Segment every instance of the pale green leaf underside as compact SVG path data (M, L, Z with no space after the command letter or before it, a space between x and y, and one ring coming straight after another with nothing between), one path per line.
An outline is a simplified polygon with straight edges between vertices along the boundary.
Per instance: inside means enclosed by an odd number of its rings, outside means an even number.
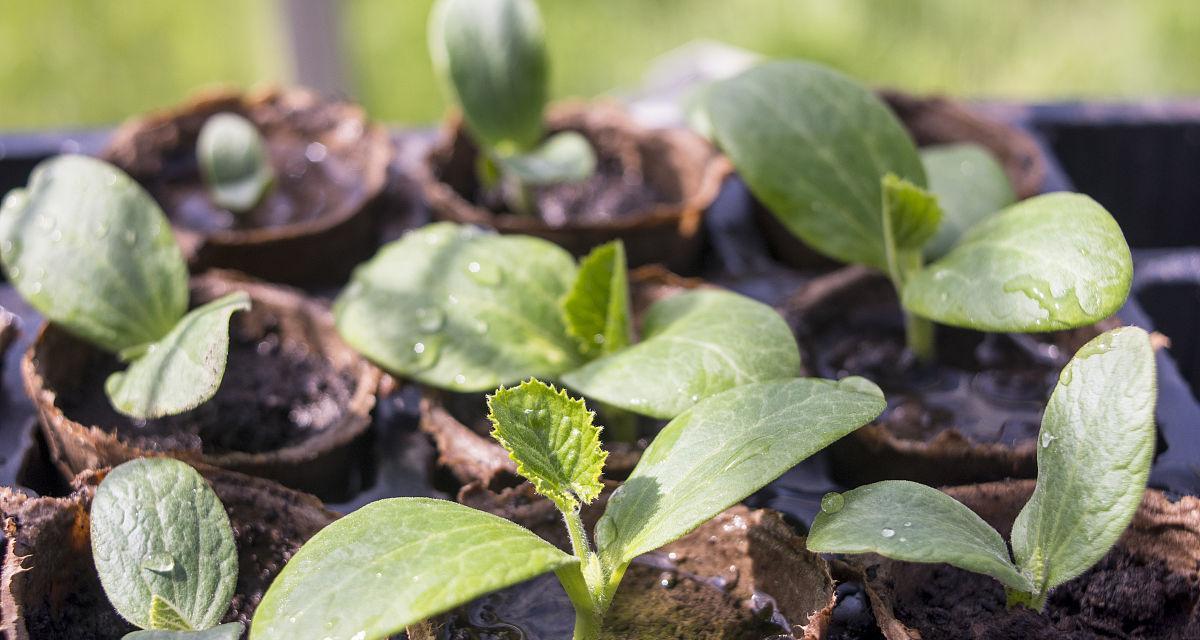
M122 640L238 640L242 635L244 628L240 622L233 622L203 630L189 631L146 630L133 632L125 635Z
M728 155L755 196L796 235L818 251L844 262L863 263L886 271L887 265L882 236L880 179L889 172L923 187L926 178L916 148L896 116L867 88L845 76L817 64L795 61L764 63L734 78L714 84L707 92L706 112L718 145Z
M530 186L544 186L565 183L577 182L587 179L594 173L597 161L595 153L589 141L580 133L573 131L566 131L552 135L528 153L503 156L498 156L497 160L507 173L515 177L520 183Z
M156 594L151 597L150 618L150 628L158 630L173 631L189 631L194 629L191 624L178 610L174 604Z
M1103 557L1123 532L1137 510L1144 491L1155 446L1156 378L1154 356L1147 333L1139 328L1123 327L1105 333L1086 344L1064 368L1043 416L1037 459L1039 473L1034 493L1014 524L1012 542L1017 564L1032 575L1042 575L1044 582L1035 586L1048 590L1082 573ZM1036 566L1035 557L1044 561L1044 570Z
M114 166L85 156L67 155L53 158L38 165L31 175L28 188L11 190L0 209L0 256L9 279L28 302L52 322L112 353L162 338L186 311L188 302L187 269L163 212L143 188Z
M234 312L250 309L250 300L245 292L236 292L192 310L162 339L138 350L142 353L124 371L111 374L104 386L113 406L120 412L131 417L148 419L181 413L199 406L215 394L223 378L228 356L230 318Z
M935 236L925 247L925 257L932 260L939 258L949 252L967 230L988 216L1016 202L1016 195L1002 166L986 148L972 143L956 143L921 148L920 154L927 177L930 191L936 195L943 211L942 222Z
M360 266L333 307L338 330L348 344L388 370L433 386L460 391L487 391L531 377L553 377L583 362L575 341L566 333L559 302L574 280L577 266L568 252L549 242L526 236L502 236L447 222L425 226L384 247L372 260Z
M581 353L593 357L618 351L629 345L631 332L626 257L623 242L617 240L595 248L581 261L574 283L562 302L563 317L568 333L578 341Z
M217 205L237 213L248 211L258 204L274 179L274 173L269 163L263 139L254 124L242 116L226 112L213 115L206 121L199 134L196 147L198 165L209 188L211 197Z
M398 632L410 625L491 592L578 561L527 530L504 519L451 502L422 498L395 498L375 502L331 524L307 542L278 575L258 607L251 628L251 640L286 640L315 637L379 639Z
M937 489L909 481L885 481L860 487L842 494L844 506L835 513L818 513L810 530L807 543L810 552L851 554L876 553L896 560L927 563L945 563L967 570L992 576L1006 585L1022 591L1029 591L1031 585L1010 560L1007 548L1000 534L967 507Z
M601 556L609 567L616 567L680 537L763 486L803 460L878 416L886 406L883 394L876 386L861 378L849 378L840 382L801 378L744 385L706 399L670 422L649 446L628 480L613 494L595 532Z
M594 414L588 410L583 400L573 398L537 380L531 380L513 388L501 388L488 398L489 418L493 425L492 435L509 453L520 475L532 482L538 493L552 500L563 511L571 511L594 500L603 488L600 477L607 454L600 446L600 427L593 424Z
M795 377L800 370L800 356L794 337L783 318L771 307L737 294L718 290L698 290L679 294L655 303L644 318L641 342L629 348L593 361L562 376L563 382L589 398L644 415L665 419L674 417L704 398L743 384Z
M1054 192L1023 201L987 218L969 231L949 254L924 268L906 283L903 294L903 305L914 313L944 324L987 331L1031 332L1066 329L1094 323L1114 313L1126 300L1132 277L1132 261L1128 247L1117 223L1103 207L1085 195Z
M203 478L185 463L165 458L144 458L125 463L111 470L97 490L91 508L91 543L97 571L110 602L123 617L141 628L152 628L151 609L154 595L170 602L190 628L208 628L220 622L232 599L238 572L237 552L230 523L221 502Z
M883 204L885 216L885 223L891 224L890 231L892 240L898 249L919 249L935 234L942 219L942 211L934 195L911 182L887 173L883 179Z

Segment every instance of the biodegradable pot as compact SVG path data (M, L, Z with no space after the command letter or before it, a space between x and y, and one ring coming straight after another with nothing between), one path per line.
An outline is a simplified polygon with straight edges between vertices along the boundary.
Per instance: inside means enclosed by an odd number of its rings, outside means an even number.
M1003 586L992 578L941 565L902 563L873 555L849 557L849 562L859 568L874 612L886 640L936 640L941 638L995 640L1121 637L1175 639L1200 638L1200 499L1185 496L1174 503L1158 490L1147 490L1132 522L1116 546L1095 567L1051 592L1046 610L1040 614L1024 608L1006 609ZM1026 480L957 487L946 490L1008 538L1013 521L1033 490L1034 482Z
M579 257L598 245L618 238L624 241L631 266L662 262L676 272L689 273L698 269L703 242L701 231L703 213L716 197L731 168L727 160L698 135L683 129L648 129L635 124L622 107L606 102L567 102L550 108L546 123L549 132L576 131L588 138L598 154L598 173L583 183L535 189L534 199L539 205L539 215L529 216L507 212L498 198L482 189L476 175L479 150L459 117L451 120L416 176L434 219L481 225L507 233L531 235L553 241Z
M917 364L905 348L902 319L894 288L885 275L854 265L814 278L784 302L784 315L796 333L807 375L835 379L858 374L879 383L890 403L882 417L833 444L830 449L834 478L849 487L887 479L905 479L936 486L992 481L1010 477L1027 478L1036 476L1036 442L1042 411L1062 367L1085 342L1120 323L1114 318L1080 329L1033 335L989 334L937 326L938 362L932 365Z
M227 91L206 92L175 108L150 114L125 123L115 133L102 157L131 174L164 208L192 272L221 268L235 269L266 280L305 285L342 284L354 266L375 252L378 212L385 204L384 191L394 146L385 130L369 123L362 107L345 101L324 100L309 89L277 88L246 94ZM221 112L234 112L251 120L262 134L277 179L262 202L252 211L238 217L210 201L195 155L196 138L208 117Z
M73 479L74 492L63 498L37 498L0 486L0 511L3 515L6 546L0 589L0 629L11 640L118 639L135 629L113 609L103 591L92 559L89 512L94 493L107 470L88 471ZM249 624L254 611L273 578L305 541L338 517L313 496L287 489L273 482L199 464L196 469L208 480L229 514L238 551L239 571L235 595L223 621Z
M113 410L102 388L106 375L117 367L116 359L52 324L45 325L21 363L26 392L36 407L53 462L67 478L81 471L109 466L153 452L273 479L295 488L312 492L328 500L347 500L359 487L364 440L382 373L341 341L327 307L289 288L253 282L234 273L212 272L191 280L192 304L201 304L237 290L249 293L253 308L233 315L229 361L222 384L215 397L191 412L147 422L131 420Z
M1023 199L1041 193L1046 174L1046 161L1036 141L1028 134L1014 127L979 115L960 102L942 97L916 97L897 90L879 90L880 96L898 117L918 146L958 143L975 143L987 148L1001 163L1018 198ZM818 253L792 234L775 216L755 200L753 208L756 219L773 257L788 266L803 270L832 268L839 263Z

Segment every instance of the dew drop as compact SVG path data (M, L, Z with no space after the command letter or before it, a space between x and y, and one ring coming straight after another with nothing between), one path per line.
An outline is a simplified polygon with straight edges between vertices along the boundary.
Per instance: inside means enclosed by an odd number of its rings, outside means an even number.
M455 384L463 385L466 384L467 380L466 376L462 374L457 374L454 379Z
M17 266L13 266L9 271L9 277L13 280L19 280L21 277L21 269Z
M413 347L413 352L417 354L423 354L425 351L425 344L420 342L416 342Z
M415 313L417 325L422 331L429 332L433 332L437 331L444 325L446 314L440 308L434 307L423 307L417 309Z
M0 243L0 252L7 254L11 252L14 248L14 244L9 240L5 240Z
M883 528L881 531L881 536L885 538L891 538L895 535L895 531L890 528Z
M35 295L39 294L42 290L43 286L41 282L35 281L30 285L28 290L30 295Z
M414 343L412 347L412 369L419 371L424 371L434 366L439 359L442 341L442 336L438 335L431 335L419 342Z
M1043 449L1048 448L1057 437L1048 432L1043 432L1040 437L1040 444Z
M910 521L906 521L903 526L906 527L910 527L912 526L912 522Z
M142 569L156 573L168 573L174 570L175 564L174 557L169 553L156 551L145 554L139 564Z
M136 231L132 230L126 230L123 234L123 239L128 245L133 246L137 243L137 235Z
M820 508L823 513L830 514L834 514L842 510L844 506L845 500L843 496L837 492L829 492L822 497L820 503Z
M606 339L604 335L598 333L593 336L593 342L598 345L601 345L605 343Z
M467 264L467 271L471 278L481 285L488 286L494 286L499 284L502 279L502 273L499 267L493 263L487 262L472 261Z
M1069 364L1060 371L1059 383L1064 386L1070 385L1073 378L1073 373L1074 367Z

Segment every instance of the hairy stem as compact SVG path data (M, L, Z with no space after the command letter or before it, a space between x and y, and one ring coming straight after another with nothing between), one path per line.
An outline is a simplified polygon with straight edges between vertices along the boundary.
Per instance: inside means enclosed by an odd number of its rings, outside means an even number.
M564 522L568 531L574 555L580 559L581 563L585 562L592 554L578 509L570 511L563 511Z

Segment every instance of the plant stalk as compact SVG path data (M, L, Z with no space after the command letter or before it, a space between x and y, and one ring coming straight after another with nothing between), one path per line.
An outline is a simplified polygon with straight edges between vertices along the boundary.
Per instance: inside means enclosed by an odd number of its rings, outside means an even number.
M904 317L907 347L921 362L926 363L932 362L936 357L935 336L935 324L931 321L905 310Z

